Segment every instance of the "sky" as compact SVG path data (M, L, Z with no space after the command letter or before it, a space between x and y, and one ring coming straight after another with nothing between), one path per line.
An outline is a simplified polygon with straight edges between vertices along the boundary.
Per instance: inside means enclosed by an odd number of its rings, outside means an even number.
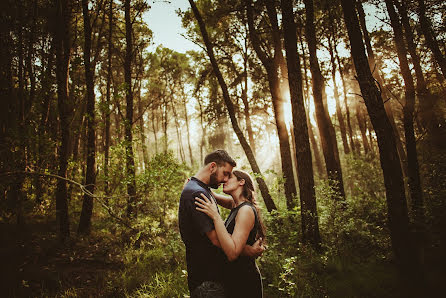
M190 6L188 0L172 0L168 1L160 0L149 1L151 8L145 15L144 19L147 23L149 27L153 32L153 36L154 48L161 44L165 47L172 49L178 52L184 53L189 50L199 50L199 47L190 41L184 38L181 34L186 32L184 28L182 28L180 18L175 11L180 8L183 11L187 10Z

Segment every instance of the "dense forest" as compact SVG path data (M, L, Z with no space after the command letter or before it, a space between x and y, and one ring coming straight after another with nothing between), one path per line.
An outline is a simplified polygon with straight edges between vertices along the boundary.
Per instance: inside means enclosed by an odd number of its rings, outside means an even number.
M177 212L184 181L202 167L205 154L222 147L237 160L238 167L251 173L256 180L257 196L267 230L265 253L256 260L262 273L264 297L433 297L446 291L446 1L436 0L189 0L190 8L176 11L188 38L201 50L180 52L161 45L154 47L150 18L145 17L154 1L144 0L2 0L0 6L0 236L1 268L0 295L4 297L82 297L87 296L188 297L185 248L180 238Z

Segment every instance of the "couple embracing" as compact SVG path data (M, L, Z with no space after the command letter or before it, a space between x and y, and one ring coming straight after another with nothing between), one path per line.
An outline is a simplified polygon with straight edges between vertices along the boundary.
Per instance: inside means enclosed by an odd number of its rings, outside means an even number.
M188 278L188 285L192 298L199 297L263 297L261 276L254 259L261 255L265 249L262 243L265 233L255 198L253 179L245 171L233 170L237 163L223 150L217 150L205 156L204 165L186 184L181 195L179 207L179 224L181 237L186 247L186 255ZM231 209L228 218L223 222L217 204L225 208ZM210 188L217 188L223 183L223 193L231 196L215 194Z

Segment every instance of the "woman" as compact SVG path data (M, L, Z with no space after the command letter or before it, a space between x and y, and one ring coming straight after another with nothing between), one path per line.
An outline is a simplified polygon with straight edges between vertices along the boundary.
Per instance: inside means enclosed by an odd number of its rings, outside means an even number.
M234 170L229 179L223 186L223 192L232 196L232 200L222 196L216 195L217 202L225 207L233 207L225 223L221 218L214 202L202 194L202 198L196 198L197 210L205 213L213 220L220 246L226 255L229 261L226 265L225 272L225 286L228 297L263 297L262 284L260 273L254 259L246 256L240 255L245 245L252 245L258 237L264 238L265 234L264 227L261 221L258 207L256 203L255 196L254 187L252 179L247 173L239 170Z

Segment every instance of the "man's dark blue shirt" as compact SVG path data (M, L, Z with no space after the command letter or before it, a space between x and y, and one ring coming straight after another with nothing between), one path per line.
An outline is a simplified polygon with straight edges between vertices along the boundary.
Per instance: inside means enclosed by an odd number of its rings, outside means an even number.
M201 192L210 199L215 200L209 188L206 184L194 177L192 177L183 190L180 198L179 211L179 226L182 239L186 247L186 256L188 276L188 285L191 292L204 281L213 281L222 282L222 272L224 261L224 255L221 249L213 245L207 236L206 233L215 229L212 219L202 212L196 210L195 197L200 197Z

